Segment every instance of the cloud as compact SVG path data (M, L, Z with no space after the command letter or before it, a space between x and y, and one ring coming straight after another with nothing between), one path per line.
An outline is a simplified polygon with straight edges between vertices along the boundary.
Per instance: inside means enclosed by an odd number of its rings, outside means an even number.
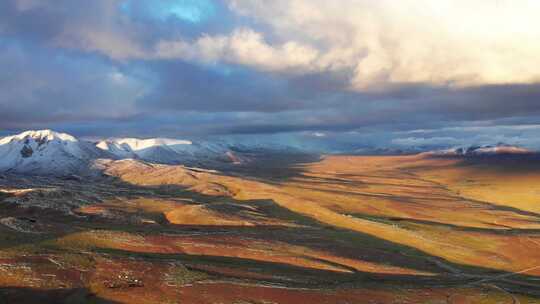
M238 13L269 26L280 40L299 41L316 46L320 54L313 64L318 69L350 68L355 70L349 85L354 89L362 90L395 84L412 83L425 83L439 85L473 86L491 84L531 83L539 81L540 73L535 67L540 65L540 58L536 55L540 50L540 25L537 16L540 5L539 1L500 1L482 0L478 1L452 0L433 1L429 0L380 1L356 0L331 1L319 0L277 0L272 2L257 0L230 0L230 7Z
M408 147L423 146L449 146L458 145L463 142L463 141L453 137L409 137L405 138L398 138L392 139L391 143L396 145Z
M203 26L194 38L175 28L186 27L170 18L196 24L209 22L218 12L219 6L209 1L161 0L146 6L130 0L91 1L83 5L84 11L71 1L62 0L55 5L29 0L10 0L13 18L19 18L7 26L19 31L39 20L47 23L48 31L32 28L49 38L49 42L62 47L102 53L115 60L152 59L178 59L206 64L239 64L263 71L298 74L308 74L341 71L351 74L343 86L357 91L385 90L389 87L410 84L426 84L436 86L462 87L487 85L528 84L540 81L540 72L535 67L540 65L540 59L537 55L540 51L540 26L536 13L540 8L540 3L532 0L510 1L506 0L454 1L406 0L397 2L389 0L378 1L358 0L327 1L323 0L278 0L269 2L258 0L227 0L228 8L235 17L222 26L231 30L226 33L208 33ZM136 18L144 13L159 17L156 21ZM167 33L160 24L169 24Z
M166 0L146 1L126 0L60 1L6 0L0 2L0 64L4 77L0 76L0 128L56 127L81 134L182 136L197 135L243 136L261 134L268 136L294 134L301 141L330 142L351 148L362 146L440 145L460 142L463 138L481 142L499 139L533 144L539 129L531 127L540 117L540 87L539 76L540 26L536 13L540 7L537 1L513 1L415 0L391 1L345 0L337 1L315 0L227 0L219 1Z
M412 130L404 132L396 132L390 137L392 138L389 144L401 147L412 147L410 146L433 148L442 148L459 147L477 145L493 145L498 143L502 143L521 146L537 150L540 150L540 138L538 135L540 128L539 124L504 125L501 121L476 121L478 122L460 123L451 127L445 127L430 129L424 129Z
M0 78L0 128L29 128L49 123L72 121L81 121L95 119L116 119L135 114L138 110L134 107L135 101L149 89L147 80L136 72L116 66L111 66L97 58L73 56L25 44L14 42L0 42L0 66L5 76Z
M204 35L192 43L187 42L183 40L171 41L161 41L156 48L156 57L168 59L182 59L190 61L194 60L204 63L214 63L219 62L237 64L249 66L268 71L287 71L294 73L311 69L312 63L318 56L318 51L311 47L292 41L279 45L269 45L264 39L262 34L247 28L236 29L231 35L212 36Z

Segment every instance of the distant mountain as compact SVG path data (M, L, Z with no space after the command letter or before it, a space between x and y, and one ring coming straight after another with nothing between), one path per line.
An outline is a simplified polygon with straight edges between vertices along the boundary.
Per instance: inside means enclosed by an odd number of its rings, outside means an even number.
M185 140L162 138L141 139L133 138L119 138L93 142L78 139L68 134L55 132L50 130L28 131L16 135L0 138L0 172L8 172L41 175L66 175L77 174L86 175L100 172L95 160L104 159L114 160L129 159L134 159L152 163L167 164L180 164L193 167L210 168L218 169L229 165L245 163L271 155L313 154L305 150L277 143L268 143L256 141L246 141L238 143L219 140L194 142ZM473 146L423 152L424 155L439 157L481 157L506 155L532 155L536 157L537 153L521 147L502 144L490 146ZM355 150L345 154L368 155L400 155L421 153L424 149L412 147L407 149L377 148L364 148Z
M38 131L29 131L21 133L17 135L5 137L0 139L0 171L35 174L39 175L46 174L63 175L77 173L88 170L94 160L100 158L110 158L112 155L96 147L90 142L81 141L70 135L49 130L42 130Z
M502 144L498 144L493 146L490 145L480 146L460 147L442 150L437 150L424 153L428 155L439 156L458 156L471 157L490 156L513 155L532 155L536 154L536 152L525 148L511 145Z
M96 144L97 147L112 154L121 159L128 158L138 159L155 163L196 165L211 162L240 162L241 157L234 154L229 146L224 144L203 142L194 143L190 141L164 138L143 139L129 138L120 138L101 141Z
M56 132L49 130L40 130L38 131L27 131L16 135L0 138L0 172L7 172L37 175L65 175L78 174L87 175L97 172L95 165L97 159L110 159L114 160L127 159L136 159L148 162L166 164L180 164L191 166L213 167L226 164L238 164L246 161L250 158L232 149L227 144L221 143L201 142L195 143L191 141L161 138L147 139L128 138L105 140L97 143L78 139L68 134Z

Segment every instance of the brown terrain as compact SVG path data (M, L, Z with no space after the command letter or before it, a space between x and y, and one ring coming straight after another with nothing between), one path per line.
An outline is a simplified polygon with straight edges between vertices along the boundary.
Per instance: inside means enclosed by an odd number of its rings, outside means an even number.
M227 170L212 170L152 164L131 160L102 162L104 177L88 180L16 176L0 176L0 303L229 303L233 304L316 303L540 303L540 168L529 160L442 158L417 155L413 156L328 156L316 161L308 160L293 162L279 159L235 165Z

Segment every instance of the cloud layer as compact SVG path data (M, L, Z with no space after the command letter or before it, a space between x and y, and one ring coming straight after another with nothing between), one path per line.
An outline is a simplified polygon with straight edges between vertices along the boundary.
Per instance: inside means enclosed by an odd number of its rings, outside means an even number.
M497 139L539 146L535 139L537 128L518 131L509 127L537 125L540 111L540 22L537 16L540 6L538 1L391 0L372 1L362 0L271 0L159 0L148 2L132 0L57 1L7 0L0 3L0 67L5 73L0 78L0 127L6 132L18 129L51 127L86 135L114 134L148 136L197 136L255 134L293 138L343 147L370 145L408 146L453 145L471 138L479 142L498 132L503 137ZM432 130L431 132L406 134L415 130Z
M307 65L321 70L336 69L352 69L354 73L350 84L353 89L366 90L388 84L421 83L464 86L494 84L533 83L538 81L540 74L536 68L540 62L537 54L540 50L540 29L531 25L538 24L537 13L540 9L538 1L499 1L483 0L471 2L462 0L452 1L408 0L400 1L384 0L380 1L354 0L331 1L317 0L284 0L272 1L234 0L229 3L231 8L241 14L255 18L259 22L269 25L274 35L288 43L305 43L316 47L317 57Z

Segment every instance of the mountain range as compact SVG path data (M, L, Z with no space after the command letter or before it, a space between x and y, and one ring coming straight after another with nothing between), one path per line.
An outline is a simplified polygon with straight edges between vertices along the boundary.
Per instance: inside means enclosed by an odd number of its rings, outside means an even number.
M136 138L119 138L100 141L94 146L115 156L115 158L122 159L130 158L143 160L148 162L168 164L188 164L193 165L211 162L236 162L239 160L231 155L231 147L223 143L195 142L190 141L164 138L138 139Z
M254 153L308 153L292 147L275 145L248 144L250 143L237 144L220 141L194 141L163 138L140 139L134 138L113 138L95 142L79 139L71 135L50 130L40 130L36 131L27 131L16 135L0 138L0 172L6 172L42 175L54 175L87 174L99 171L95 161L104 159L113 160L134 159L152 163L167 164L182 164L187 166L206 167L216 167L243 163L249 161ZM415 151L415 153L423 152L431 156L443 156L464 157L509 154L531 154L535 152L519 147L500 144L493 146L482 146L464 147L431 151ZM381 149L367 151L371 154L401 154L401 150Z
M536 152L522 147L514 146L501 143L495 145L472 146L466 147L459 147L425 152L425 154L436 156L447 156L470 157L484 157L489 156L512 155L533 155L537 154Z
M41 130L37 131L27 131L16 135L0 138L0 172L26 173L39 175L48 174L61 175L90 173L94 167L95 161L99 159L109 159L113 160L128 159L135 159L154 163L169 164L181 164L193 166L205 164L220 163L227 164L237 163L243 161L242 157L235 155L228 145L216 143L194 143L190 141L160 138L146 139L125 138L105 140L97 142L82 140L68 134L56 132L49 130Z
M92 142L82 141L68 134L54 132L50 130L42 130L38 131L28 131L12 136L5 137L0 140L0 171L4 171L20 173L45 174L54 174L59 175L68 174L85 170L90 166L93 160L101 158L114 158L114 155L97 147Z

